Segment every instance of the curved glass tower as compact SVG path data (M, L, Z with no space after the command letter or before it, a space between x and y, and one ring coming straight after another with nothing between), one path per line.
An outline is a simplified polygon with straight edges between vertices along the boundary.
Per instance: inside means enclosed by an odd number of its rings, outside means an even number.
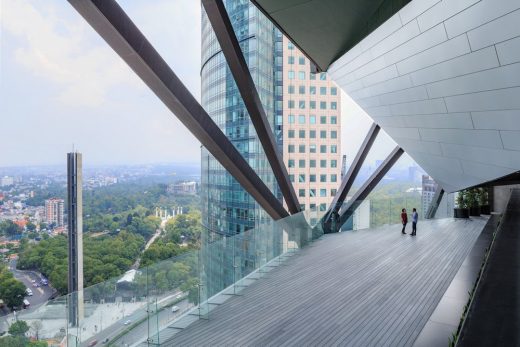
M248 258L255 259L254 249L258 244L259 240L247 240L248 247L238 246L228 243L226 236L238 234L261 225L267 226L272 220L255 201L206 149L202 148L202 171L201 186L203 210L202 220L204 225L203 242L205 249L205 266L209 282L208 294L210 295L234 282L235 271L247 272L249 267L256 266ZM229 68L204 9L202 13L201 95L204 108L275 195L281 197L276 181ZM281 126L282 118L282 35L265 16L248 0L226 0L225 5L270 123L280 144L282 140Z

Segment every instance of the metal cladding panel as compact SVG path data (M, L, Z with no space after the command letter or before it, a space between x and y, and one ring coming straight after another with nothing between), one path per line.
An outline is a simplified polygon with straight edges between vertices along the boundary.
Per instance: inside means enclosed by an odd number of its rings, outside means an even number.
M491 0L414 0L330 66L329 74L366 112L389 135L449 193L500 178L520 170L520 25L520 0L495 1Z

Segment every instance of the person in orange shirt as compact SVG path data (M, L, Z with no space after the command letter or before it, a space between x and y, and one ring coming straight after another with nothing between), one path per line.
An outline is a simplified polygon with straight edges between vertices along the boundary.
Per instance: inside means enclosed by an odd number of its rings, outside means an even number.
M407 216L406 209L404 208L402 209L401 218L403 227L402 230L402 234L406 234L405 229L408 221Z

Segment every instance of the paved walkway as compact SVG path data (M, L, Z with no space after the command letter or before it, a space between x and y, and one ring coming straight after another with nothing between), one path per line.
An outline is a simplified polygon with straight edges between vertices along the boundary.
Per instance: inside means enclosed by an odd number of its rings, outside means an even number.
M513 190L506 212L502 218L499 230L483 276L481 281L463 332L463 337L458 346L520 346L520 190Z
M315 346L319 345L364 346L411 346L424 326L488 219L480 217L469 220L455 220L451 219L419 221L417 237L401 235L399 225L325 236L300 252L253 285L245 289L242 296L233 297L211 312L209 320L199 320L176 334L163 346Z

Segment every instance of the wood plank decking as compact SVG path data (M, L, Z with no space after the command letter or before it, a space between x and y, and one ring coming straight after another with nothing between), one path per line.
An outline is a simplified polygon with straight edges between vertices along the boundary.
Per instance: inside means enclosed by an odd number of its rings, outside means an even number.
M419 222L417 236L401 235L399 225L325 236L303 250L243 291L241 296L235 296L210 312L210 320L199 320L176 334L163 346L388 346L411 346L421 331L488 219L479 217L468 220L446 219Z

